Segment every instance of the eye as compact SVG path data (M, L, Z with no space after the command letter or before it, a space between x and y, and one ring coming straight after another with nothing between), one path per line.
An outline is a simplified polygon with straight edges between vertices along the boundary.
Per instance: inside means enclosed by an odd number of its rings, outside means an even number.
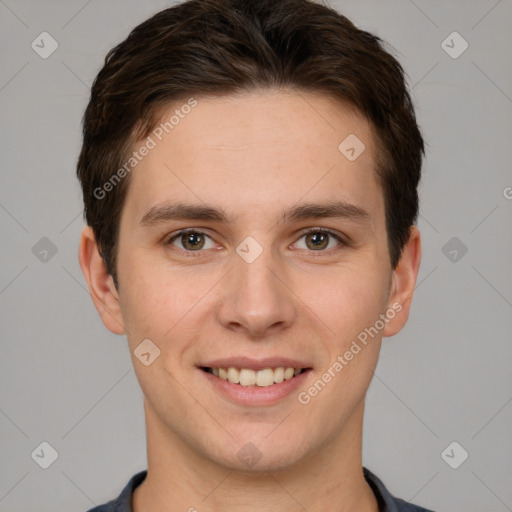
M304 249L314 251L327 252L338 245L345 245L341 237L328 230L317 228L313 228L301 236L300 240L304 239L305 242L301 248L299 241L295 245L300 249Z
M199 253L203 250L212 249L216 248L216 244L209 235L201 231L193 229L182 230L174 234L167 240L166 245L172 245L178 253L189 255L194 252ZM322 252L327 253L339 246L347 245L340 236L328 230L319 228L312 228L301 236L295 244L296 248L306 250L310 252Z
M215 245L211 237L200 231L194 230L189 230L185 231L181 231L171 237L167 242L167 244L171 244L181 251L190 252L197 252L203 249L211 249L215 247Z

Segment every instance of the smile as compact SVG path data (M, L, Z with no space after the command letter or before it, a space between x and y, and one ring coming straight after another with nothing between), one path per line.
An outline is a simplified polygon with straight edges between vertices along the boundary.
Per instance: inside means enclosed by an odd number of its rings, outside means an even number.
M271 367L255 370L248 368L240 368L232 367L202 367L202 370L231 383L246 387L256 386L261 387L268 387L275 384L279 384L286 380L290 380L307 369L303 368L283 367L269 368Z

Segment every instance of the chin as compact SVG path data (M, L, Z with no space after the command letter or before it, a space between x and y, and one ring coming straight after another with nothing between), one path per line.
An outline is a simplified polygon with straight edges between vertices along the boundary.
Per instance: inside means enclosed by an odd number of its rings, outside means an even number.
M223 443L215 449L210 445L210 453L204 455L223 467L240 472L256 472L279 471L289 469L295 465L306 456L310 445L305 439L295 439L284 431L279 435L274 432L269 435L270 429L265 429L265 433L250 437L246 436L245 439L236 438L230 439L230 443Z

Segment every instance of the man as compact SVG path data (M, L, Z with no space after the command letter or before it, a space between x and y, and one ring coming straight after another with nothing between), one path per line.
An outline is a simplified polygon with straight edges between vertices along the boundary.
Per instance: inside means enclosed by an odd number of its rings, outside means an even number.
M87 221L80 243L80 262L94 302L106 327L116 334L126 334L136 375L145 396L148 469L134 476L117 500L96 508L94 512L255 511L426 511L392 496L381 481L362 465L362 431L365 395L376 367L382 337L397 334L407 321L421 256L420 235L416 226L423 143L399 63L383 49L381 41L327 7L304 0L259 1L229 0L192 0L162 11L135 28L125 41L111 51L95 81L84 119L84 141L78 164Z

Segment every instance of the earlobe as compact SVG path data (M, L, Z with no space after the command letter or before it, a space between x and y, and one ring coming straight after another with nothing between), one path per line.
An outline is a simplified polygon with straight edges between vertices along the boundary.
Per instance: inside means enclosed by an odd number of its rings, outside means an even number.
M394 310L393 316L389 315L390 318L383 331L383 336L388 337L397 334L405 325L408 318L421 260L421 239L419 229L415 226L411 226L409 238L403 249L399 262L393 273L389 300L388 303L388 311Z
M87 282L90 294L94 304L100 315L105 326L112 332L120 335L125 333L125 330L119 300L119 296L114 284L112 276L108 272L104 261L99 252L95 237L91 226L86 226L82 231L79 250L79 260L82 271Z

